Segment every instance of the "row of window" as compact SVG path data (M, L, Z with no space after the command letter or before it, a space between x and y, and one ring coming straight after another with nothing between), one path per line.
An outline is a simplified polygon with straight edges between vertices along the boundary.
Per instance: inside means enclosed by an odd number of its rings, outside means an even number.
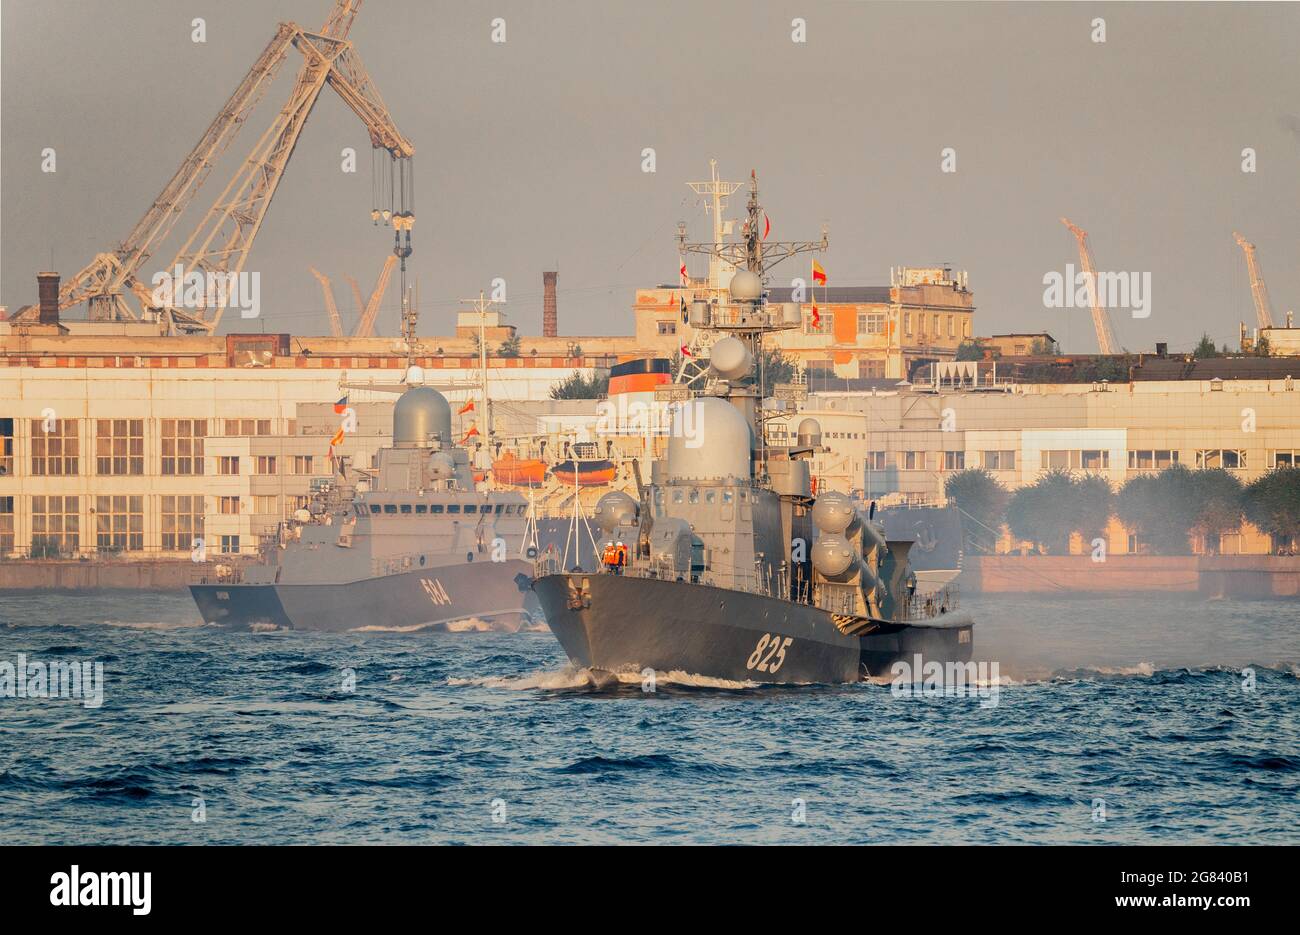
M144 419L93 419L94 473L106 476L144 475ZM30 426L31 444L31 472L33 476L68 476L82 473L79 419L33 419ZM161 424L161 474L166 475L204 475L204 441L209 435L209 419L162 419ZM228 437L271 435L271 419L218 420ZM0 468L3 474L13 474L14 419L0 419ZM291 473L312 474L312 456L294 456ZM275 474L275 458L257 459L265 464L256 473ZM220 473L238 473L238 459L234 459L234 470Z
M1049 470L1108 470L1111 466L1109 449L1074 449L1070 450L1045 450L1041 452L1041 466ZM1127 461L1129 470L1160 470L1181 462L1179 451L1170 449L1145 449L1127 451ZM1245 469L1247 465L1246 451L1230 449L1205 449L1195 451L1196 468ZM1017 456L1016 450L985 450L976 453L978 460L974 465L988 470L1016 470ZM901 470L927 470L927 452L921 449L898 452L898 464ZM1300 449L1284 450L1269 452L1268 468L1300 466ZM967 465L966 451L935 452L944 471L964 470ZM867 451L864 463L866 470L883 471L886 467L886 451ZM827 433L828 438L859 438L859 433Z
M374 504L358 503L355 508L359 515L438 515L444 514L461 515L524 515L526 508L525 504L452 504L400 503Z
M749 502L749 493L746 489L735 490L727 488L720 489L706 489L703 494L703 502L710 504L719 502L723 504L730 504L736 501L743 503ZM675 504L687 503L694 504L701 502L701 491L693 487L687 491L679 487L673 487L671 495L671 502ZM654 491L655 505L662 506L665 501L665 489L657 486Z
M105 552L129 552L144 550L145 500L144 495L107 495L82 498L75 495L38 495L31 497L31 553L38 557L68 556L88 547ZM160 497L160 546L163 551L189 551L204 532L204 494L189 495L164 495ZM14 550L15 519L15 497L0 497L0 555ZM281 505L279 496L257 496L255 512L280 516ZM240 497L219 497L217 506L221 514L240 513ZM289 496L283 501L287 512L306 507L308 496ZM222 552L239 552L239 536L222 536ZM84 530L93 537L82 541L82 505L90 511L92 529Z
M950 339L970 337L971 320L969 315L903 312L903 335L911 338L914 334L914 314L915 318L915 336L924 339L941 339L945 336ZM885 334L887 329L887 314L883 312L861 312L857 314L856 331L859 335ZM826 334L832 331L831 314L820 313L815 326L810 311L804 315L804 334Z

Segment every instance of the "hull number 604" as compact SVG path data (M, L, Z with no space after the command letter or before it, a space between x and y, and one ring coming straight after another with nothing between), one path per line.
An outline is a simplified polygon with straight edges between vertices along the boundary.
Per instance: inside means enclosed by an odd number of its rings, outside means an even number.
M767 633L763 635L747 661L746 667L750 670L756 669L760 672L774 674L781 668L785 660L787 648L792 644L792 638L784 638Z

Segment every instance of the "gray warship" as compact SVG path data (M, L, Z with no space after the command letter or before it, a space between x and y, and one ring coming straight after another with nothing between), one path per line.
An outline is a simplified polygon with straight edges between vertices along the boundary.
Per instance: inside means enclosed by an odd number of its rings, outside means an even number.
M813 492L809 460L821 447L821 430L814 418L801 421L793 445L775 446L765 440L764 420L780 411L755 364L766 333L802 326L802 308L792 303L769 306L764 295L765 254L781 259L825 247L827 242L764 244L756 176L751 175L748 217L741 242L682 245L735 263L727 296L689 305L692 328L715 337L699 389L680 386L665 457L652 463L650 483L638 483L638 498L619 491L604 495L593 513L603 539L629 543L631 555L625 568L588 572L539 561L532 584L550 627L573 663L593 672L594 685L606 684L605 673L656 671L758 683L843 683L889 674L893 662L965 662L971 659L973 618L959 609L954 588L921 594L907 560L911 541L888 540L871 507L860 511L845 494Z
M450 407L444 395L429 386L410 386L398 399L393 410L393 445L379 450L373 472L337 470L333 483L323 486L309 505L263 544L261 562L241 567L230 566L190 588L205 622L245 628L274 627L313 631L447 629L466 619L513 629L530 621L537 608L529 590L532 562L524 560L528 531L527 500L512 491L476 491L468 452L452 444Z

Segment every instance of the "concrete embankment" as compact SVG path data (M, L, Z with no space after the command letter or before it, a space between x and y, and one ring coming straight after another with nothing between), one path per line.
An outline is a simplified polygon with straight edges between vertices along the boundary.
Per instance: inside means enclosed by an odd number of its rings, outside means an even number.
M84 590L107 589L140 590L181 590L200 577L206 567L187 560L110 561L40 560L0 560L0 590Z
M970 557L966 560L958 583L964 593L1052 593L1071 592L1089 594L1154 593L1198 593L1206 597L1300 599L1300 558L1258 555L1212 556L1162 556L1128 555L1108 556L1104 562L1094 562L1090 555L1050 556L1003 555Z

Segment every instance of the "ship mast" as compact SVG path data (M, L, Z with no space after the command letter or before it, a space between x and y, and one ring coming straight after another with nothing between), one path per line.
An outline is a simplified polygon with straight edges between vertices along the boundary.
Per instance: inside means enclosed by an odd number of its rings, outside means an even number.
M694 302L690 316L692 327L703 331L730 334L744 343L756 365L756 389L728 381L720 394L746 415L754 430L760 464L766 466L766 446L762 400L768 396L762 350L765 334L802 327L802 311L789 302L769 309L766 296L770 270L781 262L804 253L823 252L828 248L827 232L824 227L820 241L764 241L765 216L760 202L756 171L751 171L746 219L743 224L739 241L726 241L718 214L722 194L731 183L714 184L711 192L715 199L715 241L707 243L687 243L684 225L679 225L679 248L682 254L702 254L710 257L712 271L714 262L752 273L759 287L754 299L738 299L727 295L718 305L702 308L706 303ZM707 183L690 183L694 190L697 186Z
M478 336L480 367L480 399L488 431L484 437L484 442L490 442L494 432L490 397L488 391L488 376L486 338L486 314L497 300L488 300L482 289L477 299L462 299L462 303L467 305L478 314L479 331Z

